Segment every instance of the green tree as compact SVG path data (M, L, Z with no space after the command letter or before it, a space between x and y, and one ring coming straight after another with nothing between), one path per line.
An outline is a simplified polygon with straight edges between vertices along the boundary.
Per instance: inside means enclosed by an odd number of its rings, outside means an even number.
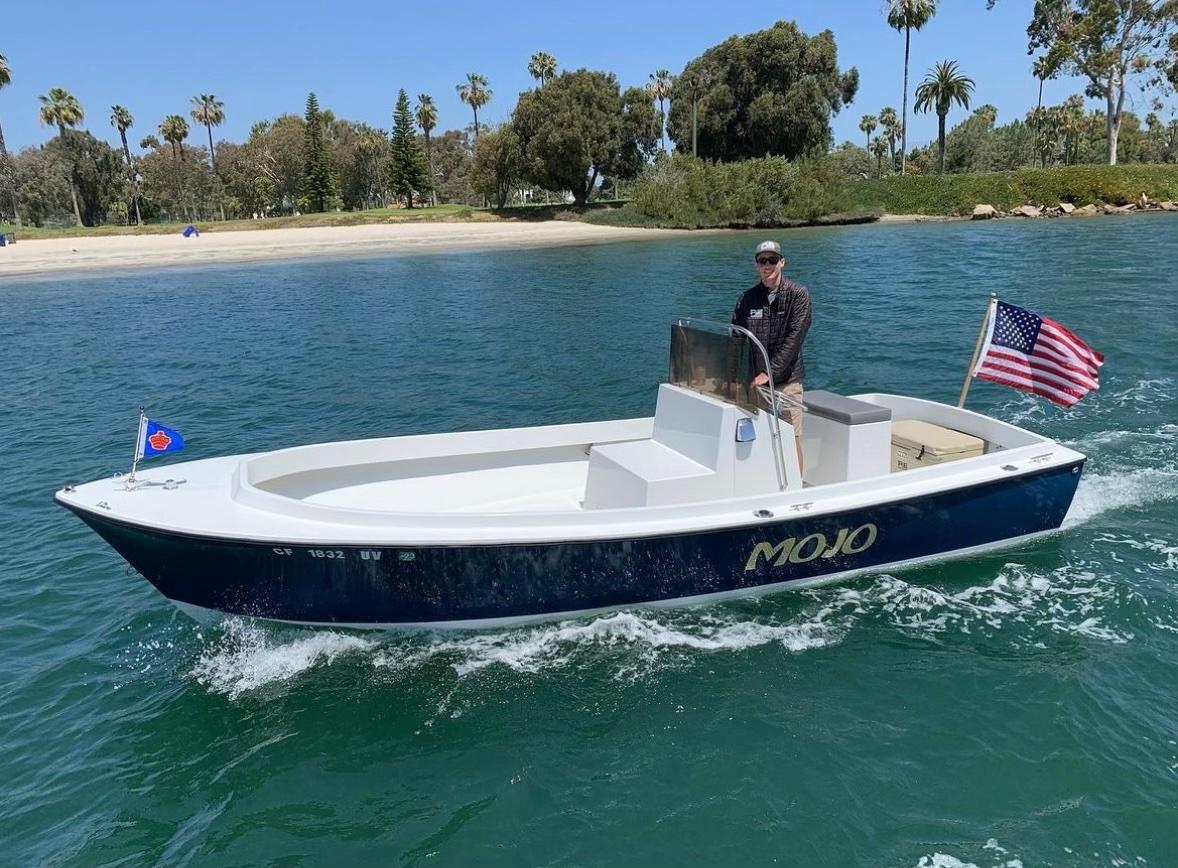
M0 125L0 171L6 178L10 191L14 222L17 227L21 227L21 219L18 196L17 178L15 168L6 147L2 125ZM11 84L11 70L5 55L0 55L0 91Z
M1057 59L1063 72L1087 78L1087 96L1105 100L1106 154L1109 166L1117 163L1117 150L1126 90L1132 77L1145 75L1144 89L1160 88L1171 75L1171 64L1178 64L1178 3L1173 0L1036 0L1032 21L1027 30L1030 51L1044 48L1049 56Z
M70 186L70 169L59 147L27 147L13 156L12 161L15 178L21 192L20 207L23 213L23 219L34 226L42 226L49 220L70 214L71 209Z
M190 129L186 120L181 115L168 115L160 124L158 129L163 139L171 145L173 157L181 161L185 161L185 155L183 143L188 137Z
M320 111L316 95L312 91L307 98L304 119L303 165L301 195L300 199L308 212L324 212L331 209L337 194L337 184L329 154L324 142L324 119Z
M495 208L500 209L507 205L512 189L520 182L523 158L518 137L510 124L504 124L485 133L475 145L471 173L471 182L475 191L492 202Z
M286 113L271 121L262 121L254 124L246 144L250 150L251 162L258 173L269 181L277 195L269 208L285 213L293 213L298 206L303 182L304 162L304 147L307 134L307 124L301 116Z
M1038 81L1038 94L1036 108L1041 109L1042 103L1043 91L1045 80L1055 77L1058 71L1058 59L1052 57L1049 53L1035 59L1032 64L1032 72Z
M55 141L49 146L59 150L65 155L64 160L69 166L84 226L96 226L106 222L113 207L125 215L125 204L129 188L121 153L86 131L74 131L68 138Z
M992 105L987 104L978 107L968 118L951 129L946 136L945 159L947 172L974 172L989 171L982 160L994 131L994 125L997 118L997 109Z
M391 175L391 187L394 193L406 198L408 208L413 208L413 196L415 191L428 190L430 182L424 158L418 145L414 129L414 116L405 89L400 89L394 113L394 126L391 138L392 164Z
M900 135L900 125L899 118L894 107L886 106L879 112L879 123L888 142L889 148L890 162L894 169L896 153L896 143Z
M188 123L182 116L173 114L166 117L160 124L158 129L163 139L171 145L173 160L173 199L178 203L185 219L192 219L185 196L185 190L183 165L185 161L184 142L188 137L190 130Z
M1010 123L994 128L992 132L980 145L975 164L978 171L1006 171L1022 168L1033 164L1035 157L1034 129L1019 118Z
M938 165L940 175L945 173L945 120L952 103L956 103L967 110L974 85L973 80L959 72L956 62L947 60L939 63L927 73L925 79L916 89L914 111L919 112L935 111L938 118Z
M1054 163L1062 140L1062 126L1058 108L1050 107L1046 109L1040 108L1031 111L1028 116L1028 124L1034 131L1035 150L1042 167L1046 168L1049 163Z
M1060 107L1061 111L1060 116L1064 147L1064 165L1073 165L1077 160L1079 150L1080 140L1086 124L1084 109L1084 98L1079 94L1073 94L1067 98Z
M421 128L424 134L426 159L430 181L431 204L437 206L437 198L435 181L436 179L432 153L431 132L437 125L438 119L438 112L432 96L421 93L418 97L418 104L415 115L416 122Z
M677 82L691 104L691 131L692 153L693 157L698 157L698 112L700 103L710 88L715 79L715 73L709 68L702 65L695 68L688 68L678 77Z
M84 120L84 109L76 98L64 88L50 88L47 94L39 97L41 104L39 115L42 124L57 126L60 138L65 141L67 128L72 128ZM69 182L70 191L75 219L78 226L83 225L75 187L74 172L71 167Z
M207 160L205 147L187 146L184 160L179 159L178 150L168 143L138 157L137 163L142 180L141 185L145 217L157 216L167 220L191 220L207 218L217 206L216 185Z
M660 146L662 151L666 153L666 137L665 132L666 122L665 101L670 98L673 79L668 69L658 69L649 76L648 90L653 98L658 102L660 119Z
M214 176L218 176L216 153L211 132L212 126L218 126L225 121L224 105L222 101L217 100L213 94L202 94L191 98L193 108L190 114L194 121L205 126L208 137L211 166ZM221 220L225 220L224 206L219 204Z
M461 101L469 105L472 109L474 117L474 136L476 143L479 131L478 116L478 110L490 101L492 94L486 77L477 73L469 73L465 82L456 86L457 93Z
M554 75L557 69L557 62L554 56L545 52L538 52L533 54L529 62L528 71L533 78L539 81L541 88Z
M869 176L873 170L872 152L848 140L844 142L830 153L828 158L830 165L838 169L841 175L852 178L864 178Z
M888 152L888 143L883 135L875 137L870 146L870 150L877 160L877 178L882 178L882 170L883 158Z
M839 72L834 35L828 30L810 38L792 22L778 22L770 28L744 36L733 36L690 61L673 83L667 133L677 144L696 139L696 153L703 159L733 160L770 155L793 157L825 154L831 138L830 117L853 99L858 87L858 70Z
M653 154L658 143L658 117L644 88L630 88L623 94L613 74L582 69L556 76L544 87L521 94L512 119L512 126L518 136L524 159L523 178L548 190L571 190L576 205L584 205L602 173L620 179L634 176Z
M876 115L863 115L859 124L859 130L865 133L866 143L865 147L870 149L871 141L871 135L878 126L878 120Z
M127 167L127 175L132 185L132 196L135 213L136 225L142 225L142 218L140 208L139 186L133 159L130 152L126 132L133 126L134 120L132 114L124 105L113 105L111 109L110 123L118 130Z
M902 106L901 125L900 172L905 175L907 150L906 135L910 47L910 35L913 30L919 31L936 13L936 0L889 0L887 19L889 26L905 34L904 71L904 86Z
M481 200L476 195L471 185L471 172L473 156L470 137L465 130L449 130L433 139L434 156L436 173L435 182L439 202L473 204Z

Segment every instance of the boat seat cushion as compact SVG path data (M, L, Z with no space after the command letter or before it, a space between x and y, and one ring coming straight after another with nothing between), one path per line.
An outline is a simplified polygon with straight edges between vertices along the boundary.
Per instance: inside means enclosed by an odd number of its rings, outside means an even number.
M807 390L802 397L806 412L846 425L856 425L891 421L892 413L890 408L847 397L824 390Z

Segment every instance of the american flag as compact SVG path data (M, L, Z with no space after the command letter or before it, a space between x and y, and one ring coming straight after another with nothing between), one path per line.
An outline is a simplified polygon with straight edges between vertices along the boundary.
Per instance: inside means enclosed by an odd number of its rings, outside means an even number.
M974 371L976 377L1009 386L1038 395L1066 407L1071 407L1091 390L1099 389L1098 372L1105 356L1090 347L1073 332L1052 320L1025 309L999 301L984 347Z

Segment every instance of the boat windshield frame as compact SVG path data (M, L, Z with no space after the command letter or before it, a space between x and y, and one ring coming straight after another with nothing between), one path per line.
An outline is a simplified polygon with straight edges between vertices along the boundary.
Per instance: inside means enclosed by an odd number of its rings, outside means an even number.
M770 357L763 343L750 330L734 324L692 317L677 317L672 324L672 333L668 361L668 382L698 391L747 411L757 413L764 409L754 401L743 402L726 389L703 389L676 376L676 359L677 345L675 339L675 329L693 330L702 333L720 333L732 338L745 338L762 359L765 373L768 379L767 384L757 390L762 401L768 405L774 452L779 474L779 481L783 491L786 486L785 464L780 427L780 414L787 399L777 391L773 377ZM728 382L734 382L731 378L735 372L727 372Z

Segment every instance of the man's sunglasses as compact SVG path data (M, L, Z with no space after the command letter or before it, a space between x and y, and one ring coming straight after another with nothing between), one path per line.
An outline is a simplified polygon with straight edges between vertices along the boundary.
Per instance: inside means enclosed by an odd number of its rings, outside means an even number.
M761 266L770 265L774 265L782 259L779 257L757 257L755 260L757 265Z

